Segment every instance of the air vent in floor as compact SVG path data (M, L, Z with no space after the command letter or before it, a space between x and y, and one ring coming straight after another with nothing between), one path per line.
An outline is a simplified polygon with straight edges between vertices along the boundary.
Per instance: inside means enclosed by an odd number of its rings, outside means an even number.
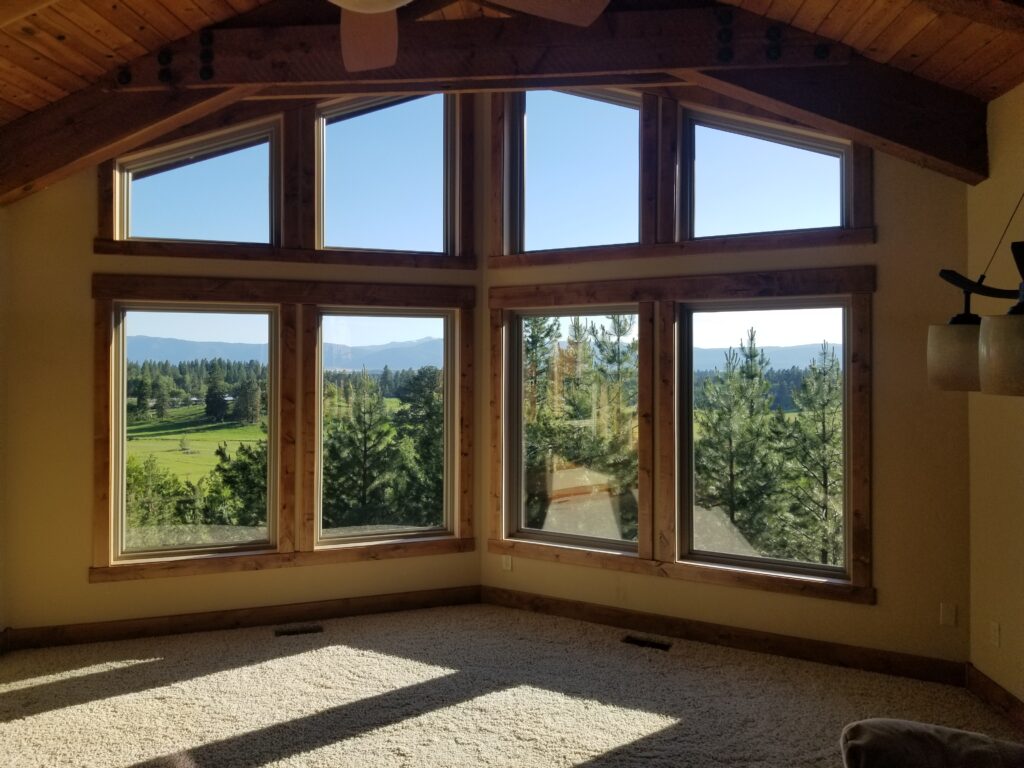
M276 637L310 634L319 633L323 632L323 626L316 624L311 624L307 625L299 625L275 628L274 633Z
M642 647L654 649L662 651L668 651L672 646L673 643L659 640L631 635L627 635L621 640L625 643Z

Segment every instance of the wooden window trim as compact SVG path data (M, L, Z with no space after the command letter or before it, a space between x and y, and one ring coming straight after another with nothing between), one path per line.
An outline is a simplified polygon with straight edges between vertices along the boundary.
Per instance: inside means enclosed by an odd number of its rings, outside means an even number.
M450 94L452 133L448 141L448 160L445 171L449 202L445 253L321 247L317 244L320 165L317 132L322 113L313 101L305 101L295 108L271 100L269 110L257 106L228 109L214 119L198 122L199 130L189 129L172 133L173 141L150 144L142 151L157 156L169 147L196 147L245 130L246 126L276 124L274 172L279 182L272 189L274 215L272 240L269 244L195 240L126 238L117 235L123 230L119 201L121 178L116 160L103 163L98 167L98 217L94 253L112 255L375 266L426 269L475 269L477 265L475 237L475 95L470 93Z
M876 603L871 564L871 435L871 294L875 288L874 266L849 267L706 275L625 281L495 287L489 291L491 344L490 421L491 482L488 513L488 551L492 553L705 583L866 604ZM679 301L814 297L848 296L850 301L849 336L849 423L861 425L850 437L848 462L851 469L848 516L851 541L849 578L831 578L681 559L677 520L676 377L676 306ZM503 414L506 390L505 351L510 310L543 307L604 305L631 302L652 307L641 324L650 340L648 389L651 418L647 429L641 428L641 452L648 436L651 442L648 460L640 456L642 484L645 463L653 472L650 482L653 508L646 524L638 523L640 545L637 553L512 538L504 501L505 467L503 452L505 441ZM641 425L647 423L640 405Z
M471 287L449 288L428 299L419 286L377 285L380 301L367 294L355 295L350 291L339 291L332 301L329 285L318 302L303 304L302 311L303 453L304 459L303 502L298 550L314 555L377 546L376 542L363 541L348 543L341 539L316 543L318 497L317 490L317 470L319 451L319 352L321 315L340 309L374 308L455 310L451 331L455 334L453 350L456 369L450 394L456 398L453 438L457 444L451 454L456 460L451 468L454 491L451 495L456 508L450 511L450 533L430 531L422 535L382 538L380 545L398 547L405 542L414 543L427 539L450 541L474 542L474 448L474 318L475 290ZM433 290L439 286L425 286Z
M93 562L88 575L91 582L101 582L325 564L466 552L474 550L472 511L473 489L473 309L476 291L472 286L378 284L106 274L92 275L94 307L94 457ZM268 510L277 520L277 542L270 552L263 548L229 552L179 553L128 560L115 561L112 493L114 481L112 416L115 405L114 378L114 309L117 301L190 302L278 305L279 327L277 510ZM306 330L313 314L300 309L314 304L457 308L458 314L459 373L456 380L460 398L457 535L428 535L312 550L307 507L296 505L298 387L308 400L308 379L300 379L298 348L309 339ZM307 500L310 464L307 460L302 480Z
M676 100L648 93L642 96L640 123L640 234L638 243L544 250L525 251L518 247L523 220L515 204L523 192L509 188L522 177L515 166L522 163L510 125L521 112L521 93L496 93L491 96L490 129L491 214L488 265L494 268L544 266L599 261L674 257L700 254L791 249L875 243L877 239L873 205L873 152L863 145L849 144L843 152L843 189L844 219L843 226L696 238L689 237L691 200L690 170L693 154L689 116ZM720 124L761 126L763 132L797 135L792 128L718 111L707 110L690 114L716 120Z

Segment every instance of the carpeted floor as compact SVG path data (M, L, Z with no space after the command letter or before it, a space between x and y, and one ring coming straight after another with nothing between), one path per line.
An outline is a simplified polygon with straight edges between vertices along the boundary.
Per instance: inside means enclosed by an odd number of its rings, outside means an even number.
M962 689L676 640L667 652L623 643L621 630L492 606L474 605L326 621L320 634L275 637L272 627L19 652L0 658L0 762L6 766L436 766L666 766L780 768L841 765L837 739L844 723L872 715L916 719L1018 739L1011 726Z

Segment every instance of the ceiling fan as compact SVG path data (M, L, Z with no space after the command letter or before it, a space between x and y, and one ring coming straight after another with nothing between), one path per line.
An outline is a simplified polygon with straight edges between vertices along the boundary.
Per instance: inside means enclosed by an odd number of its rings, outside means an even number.
M396 9L408 4L413 0L329 0L342 9L341 20L341 38L343 62L348 71L362 71L393 66L397 60L398 28ZM524 13L578 26L590 26L603 11L610 0L489 0L492 4Z

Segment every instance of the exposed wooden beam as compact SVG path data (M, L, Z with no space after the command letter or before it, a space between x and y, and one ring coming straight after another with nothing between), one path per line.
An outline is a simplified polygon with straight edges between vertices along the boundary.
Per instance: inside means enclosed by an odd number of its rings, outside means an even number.
M83 169L97 165L150 140L232 104L257 91L259 86L246 86L208 91L172 91L145 93L112 93L100 86L95 86L69 96L54 104L29 114L0 130L0 204L6 204Z
M45 8L53 4L57 0L0 0L0 28Z
M410 82L430 82L441 91L466 80L524 81L533 78L644 74L670 69L751 66L826 66L844 63L850 53L849 49L800 30L788 29L777 53L769 52L768 29L779 24L749 13L736 12L727 26L712 8L606 13L592 27L580 28L528 16L502 19L480 18L432 23L404 21L400 25L400 46L396 66L351 74L344 69L339 52L339 33L334 25L225 29L214 32L212 72L206 80L201 77L200 49L194 36L171 46L173 61L161 80L161 66L154 55L133 63L130 89L165 88L168 76L176 87L197 88L250 84L275 85L329 83L391 87ZM719 35L726 28L730 42L722 43Z
M1018 32L1024 32L1024 3L1020 0L921 0L925 5L942 14L951 14L1002 29Z
M796 68L769 71L756 69L677 72L694 84L775 113L826 132L858 142L972 184L985 180L988 172L986 121L986 105L977 99L889 67L865 60L830 69Z

